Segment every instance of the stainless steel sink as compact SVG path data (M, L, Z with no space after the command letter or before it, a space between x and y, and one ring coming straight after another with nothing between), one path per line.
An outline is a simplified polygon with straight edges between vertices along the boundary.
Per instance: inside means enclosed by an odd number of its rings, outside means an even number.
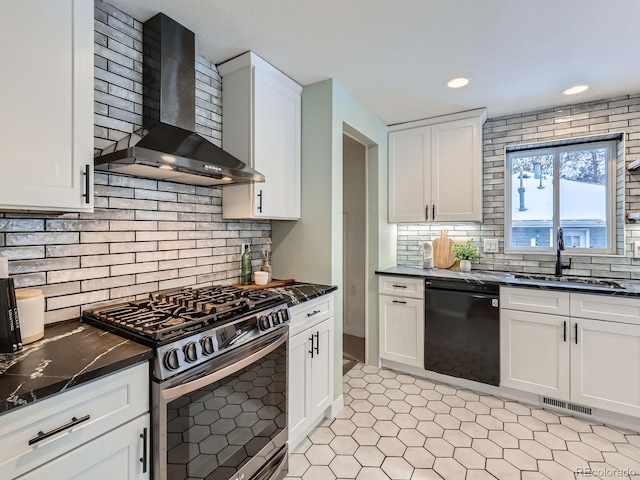
M623 289L625 288L618 283L610 280L597 279L582 277L570 277L566 276L558 277L551 275L520 274L519 274L513 275L517 279L535 280L577 284L592 285L601 287Z

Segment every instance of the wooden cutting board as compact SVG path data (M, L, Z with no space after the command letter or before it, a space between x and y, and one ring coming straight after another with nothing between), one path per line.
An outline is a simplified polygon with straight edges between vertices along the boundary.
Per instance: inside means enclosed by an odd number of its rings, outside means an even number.
M294 279L286 279L284 280L273 280L267 284L263 285L258 285L254 284L246 285L236 284L232 286L242 289L259 290L270 288L282 287L296 282Z
M455 243L453 239L449 237L447 229L444 229L441 236L433 241L433 246L434 266L437 268L449 268L454 265L455 261L452 247Z

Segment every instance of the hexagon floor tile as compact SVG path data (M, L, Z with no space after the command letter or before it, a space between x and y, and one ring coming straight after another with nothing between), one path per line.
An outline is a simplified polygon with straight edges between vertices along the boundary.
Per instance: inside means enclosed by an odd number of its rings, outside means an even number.
M550 480L592 478L605 475L616 478L640 479L640 434L520 403L462 389L448 385L358 363L343 377L346 408L332 420L325 420L291 453L289 474L285 480L347 479L358 480L430 479L447 480ZM200 415L196 417L195 426L175 427L176 434L196 438L201 425L223 421L225 416ZM233 386L235 393L243 389L241 384ZM200 445L211 451L214 445Z

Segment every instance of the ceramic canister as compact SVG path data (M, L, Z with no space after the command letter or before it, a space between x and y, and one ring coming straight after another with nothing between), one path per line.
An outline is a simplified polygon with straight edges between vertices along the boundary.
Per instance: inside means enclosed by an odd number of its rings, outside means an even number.
M35 342L44 336L44 308L45 304L42 290L38 289L17 289L15 292L22 339L23 344Z

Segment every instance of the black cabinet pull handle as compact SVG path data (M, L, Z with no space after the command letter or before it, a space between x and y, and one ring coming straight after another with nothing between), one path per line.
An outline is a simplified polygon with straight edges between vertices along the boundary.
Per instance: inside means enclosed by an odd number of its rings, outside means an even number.
M315 353L318 354L319 354L319 332L316 332L315 335L316 340L315 343Z
M144 428L142 434L140 434L140 438L143 440L143 456L139 460L143 465L143 473L147 473L147 428Z
M578 327L577 323L574 324L575 330L575 343L577 346L578 342Z
M425 214L426 220L429 220L428 211L428 209L429 205L427 205L429 204L425 205Z
M432 220L435 220L435 204L433 204L432 209Z
M404 301L395 300L391 301L394 303L401 304L405 304L408 302Z
M314 356L314 336L312 333L311 335L309 338L309 339L311 342L311 348L308 353L310 353L313 360Z
M563 323L563 341L566 342L567 340L566 335L567 331L566 327L567 322L565 320Z
M83 174L85 178L85 192L82 197L85 197L85 204L90 204L91 197L91 193L90 189L91 185L90 178L90 165L86 164L85 172Z
M401 285L393 284L392 286L395 288L401 288L405 289L408 287L405 285Z
M313 312L309 313L307 313L307 317L311 317L321 312L319 311L321 310L314 310Z
M80 418L72 417L71 422L45 433L42 431L38 432L37 436L29 440L27 444L32 445L43 440L51 437L66 430L86 421L90 420L90 414Z
M262 189L260 189L258 195L257 195L259 199L259 204L257 208L258 212L262 213L262 208L263 194Z

